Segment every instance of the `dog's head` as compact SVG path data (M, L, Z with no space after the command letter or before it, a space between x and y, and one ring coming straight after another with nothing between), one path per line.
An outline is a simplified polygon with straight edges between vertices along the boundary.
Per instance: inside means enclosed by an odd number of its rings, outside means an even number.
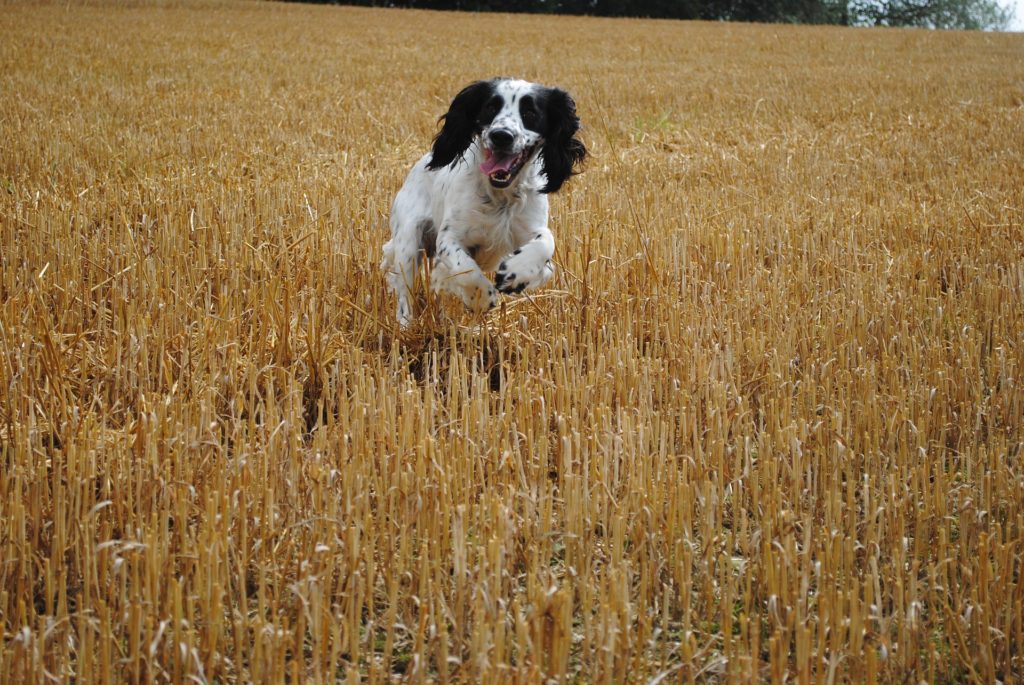
M472 83L458 93L444 116L442 129L434 141L429 169L440 169L460 160L474 139L478 139L483 160L479 168L494 188L506 188L514 184L520 171L539 153L541 161L541 170L548 181L540 192L549 193L557 191L570 176L576 173L586 154L585 146L576 136L580 126L573 99L563 90L512 79L496 79Z

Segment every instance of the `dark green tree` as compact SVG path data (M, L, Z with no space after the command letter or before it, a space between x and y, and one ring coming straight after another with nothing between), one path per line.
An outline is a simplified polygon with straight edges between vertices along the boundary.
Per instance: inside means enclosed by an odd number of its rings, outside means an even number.
M996 0L853 0L850 4L850 14L854 22L863 25L892 26L911 26L942 29L1001 30L1008 26L1011 14L1009 9L1000 5Z
M578 14L601 16L643 17L777 23L797 23L890 26L911 26L944 29L970 29L993 30L1006 29L1012 13L997 0L341 0L350 4L387 5L433 9ZM314 2L335 2L339 0L306 0Z

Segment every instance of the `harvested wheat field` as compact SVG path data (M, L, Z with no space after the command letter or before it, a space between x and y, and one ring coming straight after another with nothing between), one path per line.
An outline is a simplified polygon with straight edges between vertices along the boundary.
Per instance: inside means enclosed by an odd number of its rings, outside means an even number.
M463 14L227 2L201 5L5 6L0 14L0 603L2 683L563 682L1014 682L1024 677L1024 36ZM472 80L503 74L566 87L576 98L591 158L552 203L558 272L549 287L477 318L450 299L422 296L415 325L400 332L379 262L391 200L412 163L426 150L453 93Z

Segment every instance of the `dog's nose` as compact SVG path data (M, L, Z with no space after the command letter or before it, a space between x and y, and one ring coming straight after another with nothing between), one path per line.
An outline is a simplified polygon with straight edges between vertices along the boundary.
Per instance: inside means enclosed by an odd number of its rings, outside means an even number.
M498 148L508 148L514 143L514 137L511 131L499 128L489 132L488 137L493 147Z

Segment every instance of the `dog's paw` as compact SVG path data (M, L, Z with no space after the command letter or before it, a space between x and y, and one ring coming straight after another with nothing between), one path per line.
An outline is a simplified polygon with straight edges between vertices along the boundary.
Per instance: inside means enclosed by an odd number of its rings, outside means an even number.
M481 276L478 282L467 285L462 288L461 296L466 308L475 313L481 313L487 311L496 307L498 303L498 294L496 288L488 281Z
M412 320L412 310L410 304L407 299L400 298L397 307L397 318L400 328L407 329Z
M522 251L511 255L501 262L495 276L495 285L499 291L508 294L517 294L525 290L539 288L550 280L554 272L554 267L551 260L538 261Z

